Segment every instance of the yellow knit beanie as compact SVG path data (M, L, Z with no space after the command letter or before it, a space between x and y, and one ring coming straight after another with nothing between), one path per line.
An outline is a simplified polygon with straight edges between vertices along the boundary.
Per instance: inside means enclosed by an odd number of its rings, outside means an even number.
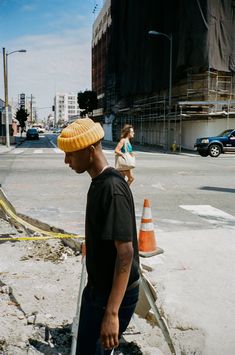
M100 140L104 137L104 133L103 129L99 123L95 123L92 119L88 118L81 118L83 119L78 119L72 123L62 130L61 134L57 137L57 144L59 148L65 152L72 152L84 149Z

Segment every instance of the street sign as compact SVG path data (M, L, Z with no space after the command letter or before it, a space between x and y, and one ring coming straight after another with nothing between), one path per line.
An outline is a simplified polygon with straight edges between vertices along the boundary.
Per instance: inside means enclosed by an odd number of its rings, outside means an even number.
M19 103L20 109L25 109L25 94L23 93L21 94L20 95Z

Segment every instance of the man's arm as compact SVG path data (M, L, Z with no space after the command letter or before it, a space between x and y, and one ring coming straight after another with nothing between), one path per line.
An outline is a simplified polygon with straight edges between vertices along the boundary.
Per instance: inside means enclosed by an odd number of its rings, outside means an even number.
M115 153L121 156L123 156L123 154L121 150L124 145L125 141L125 139L121 139L115 149Z
M133 249L132 242L126 242L116 241L115 244L117 250L117 254L112 288L109 297L105 312L101 326L101 340L102 344L105 349L111 349L119 344L118 336L119 332L119 325L118 312L127 287L128 282L132 263L133 255Z

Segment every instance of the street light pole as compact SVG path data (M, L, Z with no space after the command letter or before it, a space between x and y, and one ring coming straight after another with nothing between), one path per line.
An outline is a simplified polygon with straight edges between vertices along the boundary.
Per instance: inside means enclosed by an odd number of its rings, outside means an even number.
M171 108L172 94L172 41L173 43L172 37L172 33L171 33L168 35L164 33L152 30L151 29L148 33L149 35L158 36L162 36L166 37L169 41L170 45L169 64L169 80L168 105L169 105L168 110L168 119L167 138L167 150L169 150L169 143L170 123Z
M9 147L10 147L10 143L9 128L9 124L8 105L8 86L7 65L7 57L5 48L3 48L3 58L4 76L4 84L5 102L5 126L6 142L6 146Z
M5 103L5 118L6 136L6 146L9 147L10 147L10 143L9 124L9 113L8 94L8 56L13 53L17 52L24 53L27 51L23 49L19 50L16 50L9 53L6 53L6 49L4 47L3 49L3 60L4 78L4 85Z

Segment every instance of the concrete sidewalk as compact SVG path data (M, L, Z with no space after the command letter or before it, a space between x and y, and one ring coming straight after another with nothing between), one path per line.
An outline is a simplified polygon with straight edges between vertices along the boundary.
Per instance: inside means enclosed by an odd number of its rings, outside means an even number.
M5 145L0 144L0 154L3 154L13 150L14 148L15 150L16 145L11 145L10 147L6 147Z
M186 354L220 355L224 354L229 355L235 355L235 310L234 306L235 292L235 281L233 269L235 257L235 221L230 227L172 232L158 232L159 245L164 249L165 253L147 260L153 271L149 273L149 278L156 287L158 296L157 304L164 313L171 331L182 328L181 340L178 336L176 341L181 343L181 350Z
M11 144L10 147L5 146L7 145L1 144L0 145L0 154L3 154L11 151L14 150L14 149L25 141L25 137L16 136L15 139L15 144Z
M163 149L163 148L152 145L137 144L133 143L132 145L134 153L136 151L156 153L169 154L175 155L184 154L190 154L197 155L197 152L193 150L182 149L182 151L181 152L175 151L177 152L168 151L168 152ZM103 147L112 149L114 150L118 143L119 142L115 142L103 140L102 143Z

